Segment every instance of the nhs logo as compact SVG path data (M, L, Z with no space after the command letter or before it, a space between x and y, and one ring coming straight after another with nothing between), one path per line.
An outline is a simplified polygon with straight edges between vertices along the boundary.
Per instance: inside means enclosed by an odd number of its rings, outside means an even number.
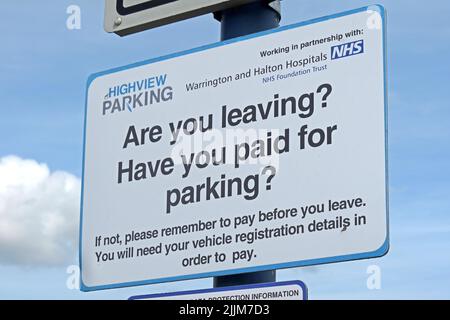
M340 45L334 46L331 49L331 60L333 60L351 56L364 53L364 40L359 40L357 41Z

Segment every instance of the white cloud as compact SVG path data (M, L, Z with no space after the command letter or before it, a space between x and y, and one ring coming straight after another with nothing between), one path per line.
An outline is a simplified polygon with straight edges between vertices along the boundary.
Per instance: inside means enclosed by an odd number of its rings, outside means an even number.
M33 160L26 160L13 156L0 158L0 264L7 265L31 265L50 266L59 265L70 262L75 257L78 237L80 186L80 179L66 172L50 172L48 167Z

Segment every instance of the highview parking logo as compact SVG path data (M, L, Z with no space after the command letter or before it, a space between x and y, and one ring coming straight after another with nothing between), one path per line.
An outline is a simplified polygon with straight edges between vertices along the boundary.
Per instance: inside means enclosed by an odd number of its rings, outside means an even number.
M168 78L167 74L157 75L135 81L121 84L110 87L106 93L102 108L102 115L109 115L126 111L132 112L138 108L147 107L151 105L173 100L173 88L168 83Z

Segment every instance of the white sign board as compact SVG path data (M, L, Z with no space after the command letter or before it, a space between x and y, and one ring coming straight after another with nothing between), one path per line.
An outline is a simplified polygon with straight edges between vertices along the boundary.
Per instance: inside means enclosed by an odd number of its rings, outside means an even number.
M386 148L386 106L384 11L378 6L357 10L272 31L124 67L93 75L88 82L85 128L80 256L83 290L91 290L318 264L382 256L388 251Z
M105 0L105 22L104 26L106 31L116 33L122 36L171 23L201 15L226 9L248 3L254 2L256 0Z
M249 301L264 300L307 300L308 294L306 285L301 281L288 281L284 282L279 282L247 285L218 288L188 291L168 293L158 294L143 295L131 297L130 300L217 300L221 301L226 300L245 300Z

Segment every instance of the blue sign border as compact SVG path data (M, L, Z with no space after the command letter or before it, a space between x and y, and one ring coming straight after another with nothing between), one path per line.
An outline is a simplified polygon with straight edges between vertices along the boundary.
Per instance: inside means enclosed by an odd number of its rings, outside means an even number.
M308 300L308 289L304 282L299 280L295 280L291 281L277 282L257 284L244 285L205 289L174 292L158 294L139 295L130 297L129 300L136 300L153 299L191 295L210 293L215 293L231 291L264 288L280 287L292 285L298 285L302 290L302 300Z
M79 250L80 278L81 290L86 292L90 291L110 289L159 283L194 279L262 271L316 265L381 257L387 254L389 250L389 200L388 165L388 106L387 83L387 54L386 31L386 12L384 7L380 5L372 5L328 16L286 26L245 36L204 46L185 51L124 66L93 74L88 78L86 90L83 144L82 183L81 189ZM386 206L387 222L386 239L383 245L375 251L362 253L315 259L296 261L292 262L235 269L223 271L201 273L188 275L122 283L117 283L109 285L93 286L87 286L83 283L82 274L82 239L84 184L86 133L88 94L89 88L93 81L99 77L109 74L182 56L233 43L255 38L321 22L362 12L371 10L377 12L382 16L383 42L384 85L385 99L384 103L385 121L385 153L386 157L385 161L386 175Z

